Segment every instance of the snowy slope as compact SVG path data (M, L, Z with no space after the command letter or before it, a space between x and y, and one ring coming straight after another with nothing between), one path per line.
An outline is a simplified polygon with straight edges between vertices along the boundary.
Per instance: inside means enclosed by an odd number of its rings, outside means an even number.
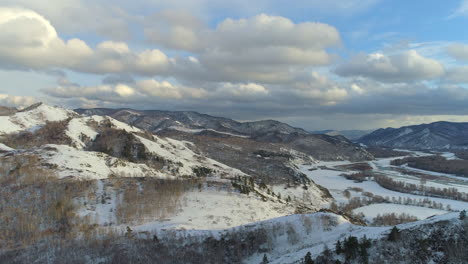
M232 168L209 158L200 155L195 153L189 148L186 146L194 144L188 142L184 142L168 138L164 138L153 136L154 141L138 136L136 137L145 145L149 152L174 162L180 164L179 171L180 175L193 175L193 169L199 167L206 167L211 169L217 171L220 176L246 176L246 174L237 169Z
M32 153L38 155L43 163L52 165L59 178L72 177L78 179L103 179L112 176L137 177L149 176L150 177L166 177L166 175L151 168L144 164L138 164L119 159L100 152L83 151L66 145L46 145L25 153L26 154Z
M48 121L61 121L66 119L77 115L75 112L58 107L50 106L45 104L41 104L27 111L17 113L11 116L0 116L0 134L12 133L19 132L23 130L35 130L43 125Z

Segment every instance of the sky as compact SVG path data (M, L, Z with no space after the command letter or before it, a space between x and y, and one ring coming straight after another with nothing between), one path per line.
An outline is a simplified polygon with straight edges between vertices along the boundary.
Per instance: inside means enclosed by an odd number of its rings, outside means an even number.
M393 127L439 121L468 122L468 0L428 0L424 1L382 0L235 0L231 1L211 0L112 0L0 0L0 105L23 107L39 101L71 108L91 108L96 107L174 110L189 110L246 121L265 119L274 119L311 130L334 129L342 130Z

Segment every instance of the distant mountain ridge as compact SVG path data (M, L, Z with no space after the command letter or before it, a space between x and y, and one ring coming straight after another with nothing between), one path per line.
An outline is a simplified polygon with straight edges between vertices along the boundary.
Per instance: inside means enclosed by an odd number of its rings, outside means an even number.
M273 120L267 120L248 122L240 122L230 119L222 117L217 117L190 111L171 111L149 110L115 109L96 108L98 109L76 109L75 111L81 114L88 115L105 115L139 128L161 134L176 132L190 133L196 135L205 135L225 137L226 136L234 136L247 138L259 142L281 143L312 156L317 159L329 160L333 159L368 160L374 157L369 153L342 136L319 135L313 134L301 128L297 128L281 122Z
M276 131L287 133L310 134L302 128L296 128L284 123L273 120L266 120L251 122L239 122L228 118L212 116L192 111L173 111L151 110L115 109L95 108L97 109L76 109L75 111L81 114L90 115L107 115L117 119L149 131L156 132L166 129L172 129L177 130L184 129L211 129L216 131L240 135L251 136L255 134L261 134Z
M428 150L463 150L468 149L468 123L461 123L441 121L435 123L407 126L399 128L391 128L379 129L359 139L358 142L362 143L368 146L374 146L411 149Z
M373 129L369 130L323 130L311 131L311 133L316 134L324 134L328 135L333 136L341 135L350 140L353 141L357 140L363 136L368 134L374 131Z

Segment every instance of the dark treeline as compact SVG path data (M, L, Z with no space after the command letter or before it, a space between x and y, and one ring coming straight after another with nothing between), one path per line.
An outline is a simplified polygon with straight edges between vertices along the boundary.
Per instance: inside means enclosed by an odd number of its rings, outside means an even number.
M377 183L383 187L390 190L406 193L410 193L427 196L434 197L451 199L455 200L468 201L468 194L459 192L456 188L438 188L434 187L403 182L404 181L396 181L389 177L382 175L374 175L374 178Z
M453 174L461 176L468 177L468 160L448 160L444 157L437 155L432 156L418 157L409 157L401 159L398 159L391 161L391 165L399 166L401 165L408 164L409 167L425 170L444 173Z

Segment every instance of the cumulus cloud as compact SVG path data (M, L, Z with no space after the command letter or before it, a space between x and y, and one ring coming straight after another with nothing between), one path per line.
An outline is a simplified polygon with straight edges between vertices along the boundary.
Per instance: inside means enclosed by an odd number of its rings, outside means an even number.
M356 76L365 77L385 82L407 82L421 80L433 79L439 77L444 74L444 69L441 63L435 60L421 56L416 50L411 50L393 55L385 55L381 53L368 54L360 54L352 58L346 63L337 67L335 71L339 75L348 77L351 76Z
M75 38L65 41L58 36L57 32L50 22L40 15L33 11L19 8L0 8L0 67L8 69L24 69L45 70L57 68L66 68L77 71L92 73L132 73L146 75L152 75L164 73L169 68L170 60L161 50L146 50L138 53L132 52L124 42L107 41L99 43L94 50L83 41Z
M306 22L297 24L284 17L262 14L246 19L233 19L229 18L222 21L213 29L209 28L194 17L184 12L166 12L157 16L157 21L163 20L166 26L162 30L158 27L159 23L149 25L145 30L147 38L155 44L162 45L168 48L185 50L193 52L197 55L196 62L193 58L178 60L177 71L182 78L195 78L207 80L226 81L278 82L290 79L290 71L299 70L309 66L328 65L334 57L328 53L327 48L339 45L341 41L339 32L332 26L321 23Z

